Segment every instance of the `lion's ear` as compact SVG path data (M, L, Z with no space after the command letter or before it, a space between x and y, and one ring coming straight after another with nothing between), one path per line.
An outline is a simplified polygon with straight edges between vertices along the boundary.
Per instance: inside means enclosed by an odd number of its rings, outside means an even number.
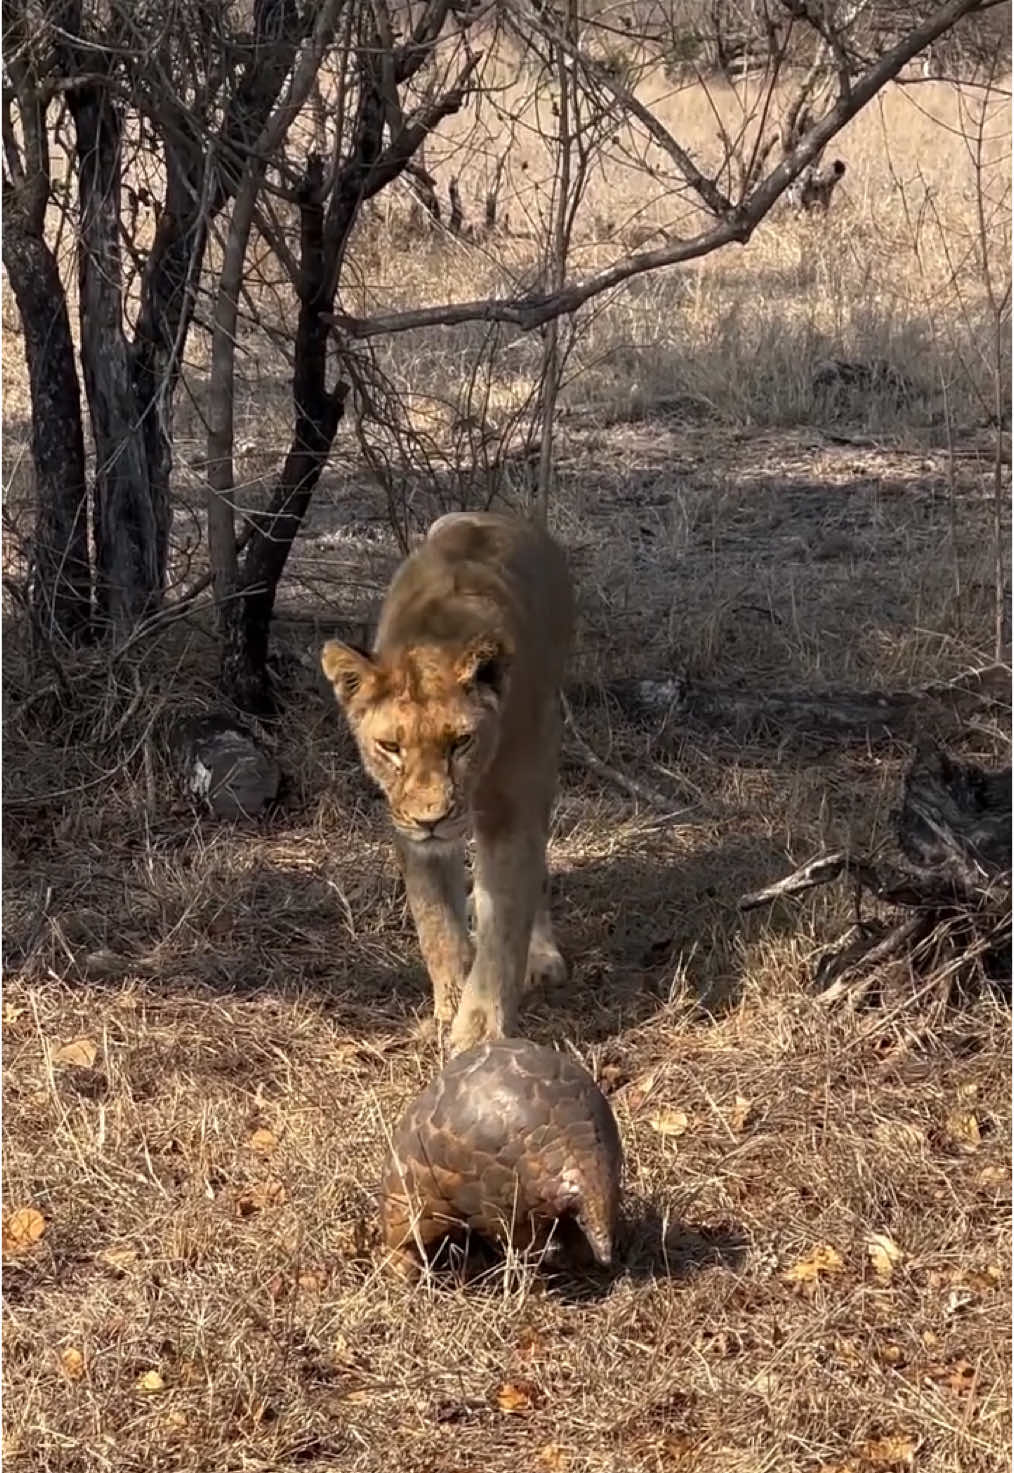
M504 642L494 636L481 636L467 645L457 660L455 671L459 683L466 686L478 686L500 698L504 695L510 664L510 652Z
M365 684L373 679L377 668L368 652L335 640L328 640L321 650L321 667L326 677L333 686L336 698L344 706Z

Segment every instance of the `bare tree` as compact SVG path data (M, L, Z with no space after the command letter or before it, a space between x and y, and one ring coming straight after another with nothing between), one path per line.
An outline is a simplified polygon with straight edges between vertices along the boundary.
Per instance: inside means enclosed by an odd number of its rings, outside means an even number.
M32 374L33 402L58 404L64 448L38 446L40 513L36 534L37 606L51 610L50 623L68 637L82 632L83 571L82 467L74 463L82 423L70 335L60 328L67 315L63 281L44 262L46 207L54 193L53 155L68 152L77 198L77 249L81 354L95 456L92 496L95 611L100 624L126 631L158 605L164 590L168 556L173 400L199 285L209 224L230 198L247 151L271 112L309 22L291 0L257 0L249 35L231 27L227 5L182 0L168 23L156 8L93 5L71 0L40 8L27 0L5 4L3 125L5 202L11 202L16 228L3 250L25 325L26 342L50 341ZM121 230L124 196L123 160L129 131L148 130L160 157L163 182L155 237L145 258L133 333L126 322ZM34 297L16 257L31 251L37 285ZM66 457L64 488L55 503L58 454ZM73 121L73 140L63 133L63 99ZM64 594L57 598L52 570L59 569Z
M370 15L359 15L335 55L343 110L336 119L335 151L328 171L321 156L311 153L296 192L301 241L295 285L299 306L294 357L292 441L267 509L250 517L250 533L241 562L238 554L232 493L234 339L243 255L264 174L259 161L280 147L318 69L326 38L340 5L332 0L321 8L313 47L307 50L283 108L268 123L234 207L216 305L208 457L213 473L209 518L210 547L224 641L222 675L225 692L247 709L269 711L275 706L267 665L269 627L276 591L290 549L333 445L349 386L342 379L328 387L328 326L351 233L364 205L403 174L433 129L462 105L479 58L465 46L452 78L413 108L405 105L404 91L431 56L453 11L449 0L429 0L404 44L394 44L391 20L381 0ZM271 233L280 254L287 255L283 240Z

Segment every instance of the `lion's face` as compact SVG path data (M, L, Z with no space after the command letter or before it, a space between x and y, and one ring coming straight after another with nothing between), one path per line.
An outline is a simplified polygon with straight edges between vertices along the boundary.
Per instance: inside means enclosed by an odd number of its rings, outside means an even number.
M365 768L386 795L394 824L405 839L425 845L459 840L467 830L475 787L495 754L499 737L499 717L507 676L506 652L489 641L478 641L455 653L440 646L416 647L384 662L351 647L331 640L324 647L320 661L356 738Z

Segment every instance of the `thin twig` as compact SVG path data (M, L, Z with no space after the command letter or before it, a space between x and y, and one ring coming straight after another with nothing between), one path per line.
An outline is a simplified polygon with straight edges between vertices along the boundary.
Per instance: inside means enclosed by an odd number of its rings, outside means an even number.
M566 724L571 736L576 754L588 769L636 799L673 818L685 810L674 809L672 798L612 767L597 756L577 728L571 708L565 696L561 690L560 699Z

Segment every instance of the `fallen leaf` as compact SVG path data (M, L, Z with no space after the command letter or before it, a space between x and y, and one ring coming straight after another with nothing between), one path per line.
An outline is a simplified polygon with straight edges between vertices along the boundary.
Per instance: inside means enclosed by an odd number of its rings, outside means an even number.
M328 1275L323 1270L312 1270L300 1274L297 1280L298 1287L307 1294L320 1294L326 1289L328 1282Z
M650 1117L651 1128L661 1135L669 1137L677 1137L683 1135L689 1129L690 1119L684 1111L668 1107L664 1107L658 1110Z
M652 1071L636 1080L624 1090L624 1099L629 1110L632 1114L637 1112L654 1089L657 1081L656 1073Z
M112 1247L103 1250L98 1254L98 1258L103 1264L119 1273L123 1273L136 1262L138 1255L137 1249L127 1245Z
M1000 1285L1004 1274L999 1266L991 1264L981 1269L974 1269L963 1271L961 1275L961 1282L967 1287L979 1293L985 1293L995 1289Z
M902 1346L894 1342L887 1342L877 1348L877 1358L880 1363L893 1369L901 1368L906 1362L906 1355Z
M1010 1189L1011 1181L1011 1174L1009 1168L1001 1165L987 1165L978 1174L977 1180L980 1185L995 1190Z
M816 1282L820 1275L828 1275L840 1272L843 1267L843 1261L837 1250L831 1244L819 1244L814 1247L810 1254L783 1272L782 1277L786 1282L802 1284L811 1284Z
M287 1192L283 1183L276 1178L269 1178L263 1181L255 1183L241 1191L235 1201L240 1217L246 1217L265 1209L282 1205L287 1201Z
M976 1369L967 1359L959 1358L945 1365L931 1369L929 1373L932 1379L942 1383L954 1394L961 1399L966 1399L972 1395L977 1377Z
M46 1227L45 1217L36 1208L28 1206L15 1209L2 1220L2 1252L4 1256L14 1256L30 1249L44 1234Z
M340 1370L354 1367L356 1363L355 1356L345 1336L340 1334L334 1341L328 1354L328 1359L333 1367Z
M945 1131L948 1138L952 1143L959 1146L968 1153L974 1152L981 1144L981 1132L978 1118L973 1111L958 1109L949 1114L945 1123Z
M165 1389L165 1381L158 1371L152 1369L143 1373L135 1383L135 1389L142 1394L157 1394Z
M80 1068L91 1068L94 1064L98 1051L97 1046L92 1039L84 1036L73 1039L59 1047L52 1056L53 1063Z
M85 1361L83 1353L77 1347L65 1347L60 1354L60 1361L64 1374L71 1380L80 1380L85 1374Z
M877 1123L874 1129L874 1138L882 1145L905 1151L918 1151L926 1141L926 1133L923 1129L911 1122L902 1121L882 1120Z
M246 1141L247 1148L260 1154L268 1155L274 1152L278 1144L278 1139L274 1132L266 1128L257 1128Z
M529 1411L534 1407L538 1399L537 1388L530 1382L521 1381L505 1383L498 1388L496 1395L496 1403L501 1412L508 1414L517 1414Z
M562 1473L570 1466L570 1459L567 1450L561 1445L557 1443L547 1443L538 1451L537 1460L540 1466L546 1469L551 1473Z
M945 1318L949 1318L959 1313L974 1303L976 1299L975 1293L965 1289L952 1289L945 1302L944 1311Z
M756 1113L753 1102L744 1096L737 1094L732 1107L727 1116L729 1126L735 1132L741 1132L754 1120Z
M870 1439L859 1446L857 1450L859 1456L868 1463L881 1468L905 1469L911 1467L920 1444L917 1438L908 1434L891 1434Z
M874 1271L878 1278L887 1281L892 1277L894 1271L903 1260L904 1254L897 1244L887 1234L873 1233L868 1236L866 1245L867 1253Z

